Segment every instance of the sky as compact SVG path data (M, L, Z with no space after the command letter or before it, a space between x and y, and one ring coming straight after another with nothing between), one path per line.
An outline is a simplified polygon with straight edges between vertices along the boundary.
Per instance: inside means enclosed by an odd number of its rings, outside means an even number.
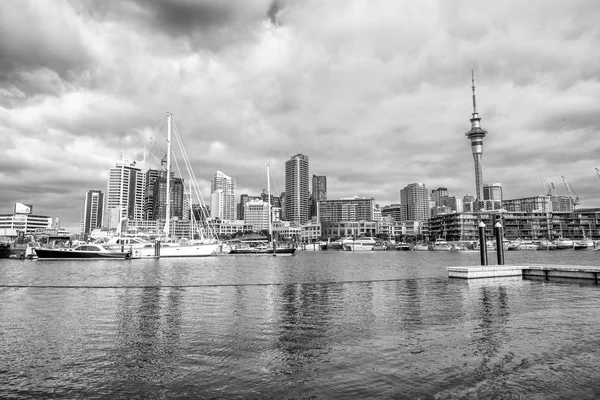
M409 183L422 182L431 190L444 186L456 197L475 193L474 165L468 138L472 110L471 71L474 70L478 110L484 130L483 176L486 183L502 183L505 200L545 194L538 170L549 184L553 182L559 195L567 195L563 175L580 198L581 207L600 207L600 180L594 167L600 167L600 3L596 0L415 1L385 0L147 0L65 1L3 0L0 9L0 213L13 213L14 203L33 204L34 215L60 216L61 226L77 233L87 190L106 190L108 171L121 158L156 163L166 154L165 114L171 112L195 176L207 202L212 178L219 170L237 180L236 194L258 195L266 185L266 163L271 163L273 193L284 191L285 162L299 152L309 157L311 175L327 175L328 199L356 196L373 197L380 206L399 202L399 191Z

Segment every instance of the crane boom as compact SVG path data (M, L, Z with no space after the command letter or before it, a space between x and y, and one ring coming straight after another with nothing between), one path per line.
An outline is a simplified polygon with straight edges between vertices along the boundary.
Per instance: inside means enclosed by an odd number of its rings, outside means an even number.
M564 176L561 176L562 179L564 183L570 198L572 198L574 203L574 207L575 206L580 204L578 195L575 192L567 180Z
M550 196L550 188L546 182L542 174L539 169L537 170L543 186L544 188L544 195L548 196L549 194Z

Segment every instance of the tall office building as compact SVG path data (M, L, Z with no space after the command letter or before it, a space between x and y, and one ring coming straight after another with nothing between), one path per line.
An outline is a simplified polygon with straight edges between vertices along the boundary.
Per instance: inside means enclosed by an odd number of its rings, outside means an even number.
M166 220L167 190L167 176L166 171L161 171L159 176L153 183L153 196L152 210L150 219L155 220ZM173 173L171 173L170 184L170 213L169 211L170 218L183 218L184 194L184 184L182 178L175 178Z
M422 221L427 220L430 216L430 209L429 204L430 198L429 193L424 183L411 183L401 190L400 194L401 200L401 221Z
M475 170L476 196L476 201L478 202L483 201L484 197L483 188L482 155L483 151L483 139L488 132L481 128L480 123L481 118L479 117L476 106L476 101L474 79L473 70L472 72L472 93L473 111L471 121L471 130L465 134L471 142L472 154L473 154Z
M312 175L312 196L315 202L327 200L327 181L326 176L322 176Z
M125 218L132 220L143 220L144 176L139 167L137 167L135 161L121 160L117 162L115 167L110 169L103 214L103 221L102 226L106 229L116 229L121 220Z
M310 198L310 218L318 217L318 212L317 208L320 201L327 201L327 183L326 176L322 176L312 175L312 192Z
M154 169L150 169L144 173L144 191L143 214L143 219L148 220L152 220L152 213L154 205L154 184L160 175L160 170Z
M285 168L285 220L302 224L306 223L309 219L309 160L308 156L298 154L293 156L290 160L286 161Z
M84 206L83 219L83 227L82 232L84 235L88 235L95 229L102 228L102 215L104 198L104 194L99 190L89 190L86 194Z
M236 219L236 212L235 193L236 183L234 179L218 170L211 182L211 205L210 209L212 218L219 218L223 220L228 220L232 221Z
M483 187L483 199L485 200L489 200L502 201L503 199L502 191L502 187L501 183L494 183L492 184L484 184Z

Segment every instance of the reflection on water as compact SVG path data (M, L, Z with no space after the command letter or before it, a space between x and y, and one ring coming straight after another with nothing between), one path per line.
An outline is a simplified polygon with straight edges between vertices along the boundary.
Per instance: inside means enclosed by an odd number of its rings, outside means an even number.
M0 264L3 280L0 289L0 398L329 398L462 398L596 398L600 393L600 357L598 331L599 287L512 280L474 283L446 279L447 258L437 253L424 255L383 252L366 255L301 253L297 258L218 258L207 260L146 260L142 262L96 263L22 263Z

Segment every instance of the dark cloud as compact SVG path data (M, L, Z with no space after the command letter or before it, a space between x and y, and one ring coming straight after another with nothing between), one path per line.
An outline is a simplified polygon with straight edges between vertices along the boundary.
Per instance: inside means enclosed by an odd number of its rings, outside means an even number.
M271 17L267 15L272 6L268 0L252 0L248 1L226 0L217 1L211 0L125 0L121 1L113 0L101 1L89 0L82 3L77 1L72 3L81 13L88 16L97 21L115 21L128 24L138 29L142 29L154 37L157 33L179 38L185 38L194 49L204 48L213 51L217 51L236 42L247 40L254 35L257 23Z

